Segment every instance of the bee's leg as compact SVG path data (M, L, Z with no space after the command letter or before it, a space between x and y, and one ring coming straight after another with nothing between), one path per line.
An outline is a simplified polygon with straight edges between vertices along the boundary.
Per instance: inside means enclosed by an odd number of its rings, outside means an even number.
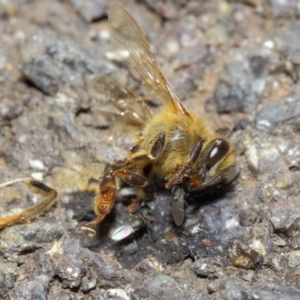
M132 162L143 161L146 163L148 161L153 160L159 157L160 156L165 145L165 141L166 137L165 132L160 132L160 133L155 140L149 154L149 151L143 150L137 145L133 147L129 153L130 158L124 159L125 160L115 161L119 164L122 165L128 165Z
M136 186L140 187L138 191L137 196L131 203L127 208L128 212L132 213L136 211L136 209L140 206L141 202L145 199L146 195L143 188L144 187L148 184L148 181L146 177L140 174L127 170L117 170L116 175L117 176L124 182L130 185Z
M146 177L140 174L130 170L122 169L118 169L120 170L115 170L112 174L113 178L117 177L121 179L124 182L130 185L137 186L145 187L148 183L148 181Z
M114 161L115 165L120 166L120 167L124 166L128 164L129 160L130 159L126 158L121 160L116 160Z
M180 168L178 172L165 184L165 188L169 190L170 189L174 186L182 183L182 180L184 176L187 172L187 168L185 167L181 168Z
M101 183L95 199L94 205L94 209L96 216L97 216L95 220L87 224L86 227L93 227L101 222L105 217L112 209L115 201L117 188L115 178L118 177L124 182L130 185L136 186L143 187L147 186L148 180L145 176L141 174L125 168L126 164L128 166L132 162L143 161L147 162L150 159L155 159L160 155L165 144L165 132L161 132L151 148L150 154L143 151L133 151L129 159L116 162L120 165L124 165L124 168L114 170L111 168L106 171ZM144 197L138 197L132 204L128 211L134 211Z
M142 188L140 188L137 193L136 196L135 200L134 198L133 200L127 208L127 211L130 213L134 213L140 206L143 200L145 200L147 196L146 195L145 190Z
M146 196L145 192L143 188L149 183L146 177L142 175L129 170L121 169L113 172L113 176L118 177L124 182L128 184L140 187L136 198L129 206L127 209L131 213L135 211L137 207L139 207L141 202ZM126 224L116 229L112 235L111 238L116 241L119 241L124 239L136 232L145 226L146 222L142 217L139 217Z
M166 189L170 189L171 188L175 185L181 184L185 179L190 179L189 177L191 170L192 167L196 162L199 156L202 149L203 143L201 139L200 139L191 150L189 154L189 157L187 163L179 169L175 175L165 184Z
M153 160L154 159L158 158L160 156L165 145L166 140L166 136L165 132L162 131L157 138L153 145L151 149L150 154L148 157Z
M232 164L228 166L223 169L221 169L218 173L213 176L209 178L204 182L202 186L208 187L214 185L216 185L224 181L223 177L221 176L227 172L232 172L228 174L230 174L230 177L226 178L228 177L225 178L225 182L229 182L229 179L232 180L238 175L239 169L235 169L237 164L233 163Z
M136 211L136 210L140 205L142 201L147 197L143 188L148 185L148 179L144 176L138 173L128 170L121 169L114 172L114 175L118 177L124 182L130 185L136 186L140 187L136 197L127 208L128 212L132 213Z
M129 170L123 169L113 170L113 168L108 168L105 172L104 176L100 184L99 189L96 195L94 203L94 209L96 216L95 220L85 225L85 227L93 227L100 223L111 211L114 205L117 189L117 185L115 179L118 176L122 181L131 185L142 186L146 186L148 182L147 183L147 178L142 175Z
M95 226L101 222L106 216L106 215L110 213L114 205L116 194L117 184L116 186L115 178L113 175L114 170L110 167L105 171L103 178L100 183L99 188L96 194L94 202L94 211L96 215L96 219L89 223L84 226L90 228Z
M145 160L149 160L148 156L146 151L140 151L136 153L135 153L130 156L130 158L126 158L122 160L115 160L115 165L119 167L117 168L124 168L129 165L133 162Z
M42 201L32 206L18 214L1 218L0 219L0 229L13 225L29 223L40 216L47 212L52 207L56 200L57 192L40 182L29 178L24 178L26 179L22 179L11 181L12 182L2 184L1 186L7 186L16 182L23 182L27 184L33 193L41 195L45 198Z

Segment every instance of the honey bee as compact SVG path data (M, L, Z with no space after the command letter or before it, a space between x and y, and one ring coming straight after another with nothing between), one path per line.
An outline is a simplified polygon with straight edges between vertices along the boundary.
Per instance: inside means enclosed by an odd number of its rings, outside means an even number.
M122 53L125 61L134 68L141 78L144 85L153 90L162 102L161 110L155 114L145 114L144 126L142 132L138 135L136 145L128 152L128 157L122 160L116 161L114 165L108 166L100 183L94 202L95 220L85 225L90 229L100 223L110 213L113 208L118 188L118 180L136 188L138 197L133 202L132 207L136 206L147 197L146 190L155 189L157 182L163 182L166 189L171 191L171 206L172 216L176 225L182 225L184 218L185 196L189 193L203 190L222 183L230 182L237 174L234 151L228 140L213 130L208 125L203 119L190 110L186 109L177 97L162 73L146 39L139 26L130 14L120 4L112 4L109 13L109 26L111 41L116 53ZM14 222L20 221L27 222L47 211L52 205L56 196L55 191L42 184L32 180L27 180L26 183L34 189L45 194L47 198L36 208L29 208L27 213L14 218ZM144 218L137 218L131 223L117 229L111 237L115 240L123 239L144 225ZM11 219L4 221L0 220L0 228L5 226L12 225Z
M138 136L137 144L129 151L128 157L121 161L117 161L115 165L107 169L99 188L95 201L94 208L97 218L85 226L92 227L100 223L113 208L117 190L116 177L124 182L138 188L138 194L137 203L144 196L143 189L152 185L158 180L163 181L166 189L171 190L172 198L171 204L172 214L175 224L179 226L184 222L184 200L186 193L203 190L223 182L230 182L236 174L234 151L229 142L210 128L204 120L191 111L186 109L179 100L160 70L155 58L145 37L137 23L129 13L120 4L113 4L110 9L109 14L110 37L116 53L123 53L124 60L135 69L143 81L143 84L151 89L160 97L162 104L160 111L146 120L143 130ZM137 222L117 230L112 238L117 239L124 236L122 230L132 232L127 229L132 227L132 231L142 223Z

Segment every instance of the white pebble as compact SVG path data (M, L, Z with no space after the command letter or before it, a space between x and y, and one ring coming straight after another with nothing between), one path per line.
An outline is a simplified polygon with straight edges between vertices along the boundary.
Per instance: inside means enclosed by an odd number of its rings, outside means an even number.
M248 163L249 167L254 170L257 171L258 167L258 157L257 148L253 145L248 145L246 150L245 153Z
M29 159L29 164L31 168L37 170L41 171L44 170L44 165L42 161L35 159Z
M40 172L33 172L32 174L31 172L31 177L36 180L41 181L43 181L43 174Z
M274 47L274 42L270 40L268 40L264 42L263 45L265 47L269 49L273 49Z

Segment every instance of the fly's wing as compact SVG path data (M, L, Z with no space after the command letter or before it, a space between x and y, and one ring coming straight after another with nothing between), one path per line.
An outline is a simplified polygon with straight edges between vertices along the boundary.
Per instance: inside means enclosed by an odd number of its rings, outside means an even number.
M174 185L172 189L172 195L171 206L172 216L174 221L177 226L181 226L182 225L184 221L185 211L184 207L185 205L185 193L182 187L178 185Z
M121 5L114 3L111 7L109 13L109 22L111 42L117 54L122 54L122 58L135 69L142 79L142 83L154 91L158 94L169 111L175 114L182 115L189 115L173 91L161 72L155 58L145 37L137 23L127 11L121 6Z
M102 76L97 76L90 80L88 84L88 89L90 97L97 101L101 104L93 106L98 110L116 115L121 116L129 123L136 125L143 125L152 115L150 110L146 103L139 98L134 91L126 87L110 76L108 75L100 75Z

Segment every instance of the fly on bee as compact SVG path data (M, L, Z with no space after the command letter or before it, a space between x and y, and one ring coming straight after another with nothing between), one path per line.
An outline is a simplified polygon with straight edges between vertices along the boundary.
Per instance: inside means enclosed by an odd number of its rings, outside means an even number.
M136 198L130 207L136 207L139 203L147 198L147 191L154 190L157 182L162 183L171 194L171 206L172 216L176 225L182 225L185 215L185 196L190 193L207 189L218 184L230 182L236 176L235 158L234 151L228 140L213 130L208 125L203 119L190 110L186 109L177 97L161 72L155 58L145 37L140 28L130 14L120 4L112 4L109 13L109 25L111 41L116 53L121 53L127 63L132 66L139 75L144 85L153 90L160 99L162 103L160 111L153 115L149 113L145 114L143 128L137 139L136 145L129 151L127 158L107 167L98 189L94 202L95 220L85 225L90 229L100 223L113 209L118 189L118 179L136 189ZM118 240L124 239L144 225L144 219L138 218L131 222L117 229L111 239ZM43 202L43 208L34 209L30 208L32 212L26 220L20 214L17 220L29 221L47 211L54 202L56 195L51 188L50 193ZM34 180L26 182L45 194L46 186L37 184ZM15 224L7 219L2 227Z

